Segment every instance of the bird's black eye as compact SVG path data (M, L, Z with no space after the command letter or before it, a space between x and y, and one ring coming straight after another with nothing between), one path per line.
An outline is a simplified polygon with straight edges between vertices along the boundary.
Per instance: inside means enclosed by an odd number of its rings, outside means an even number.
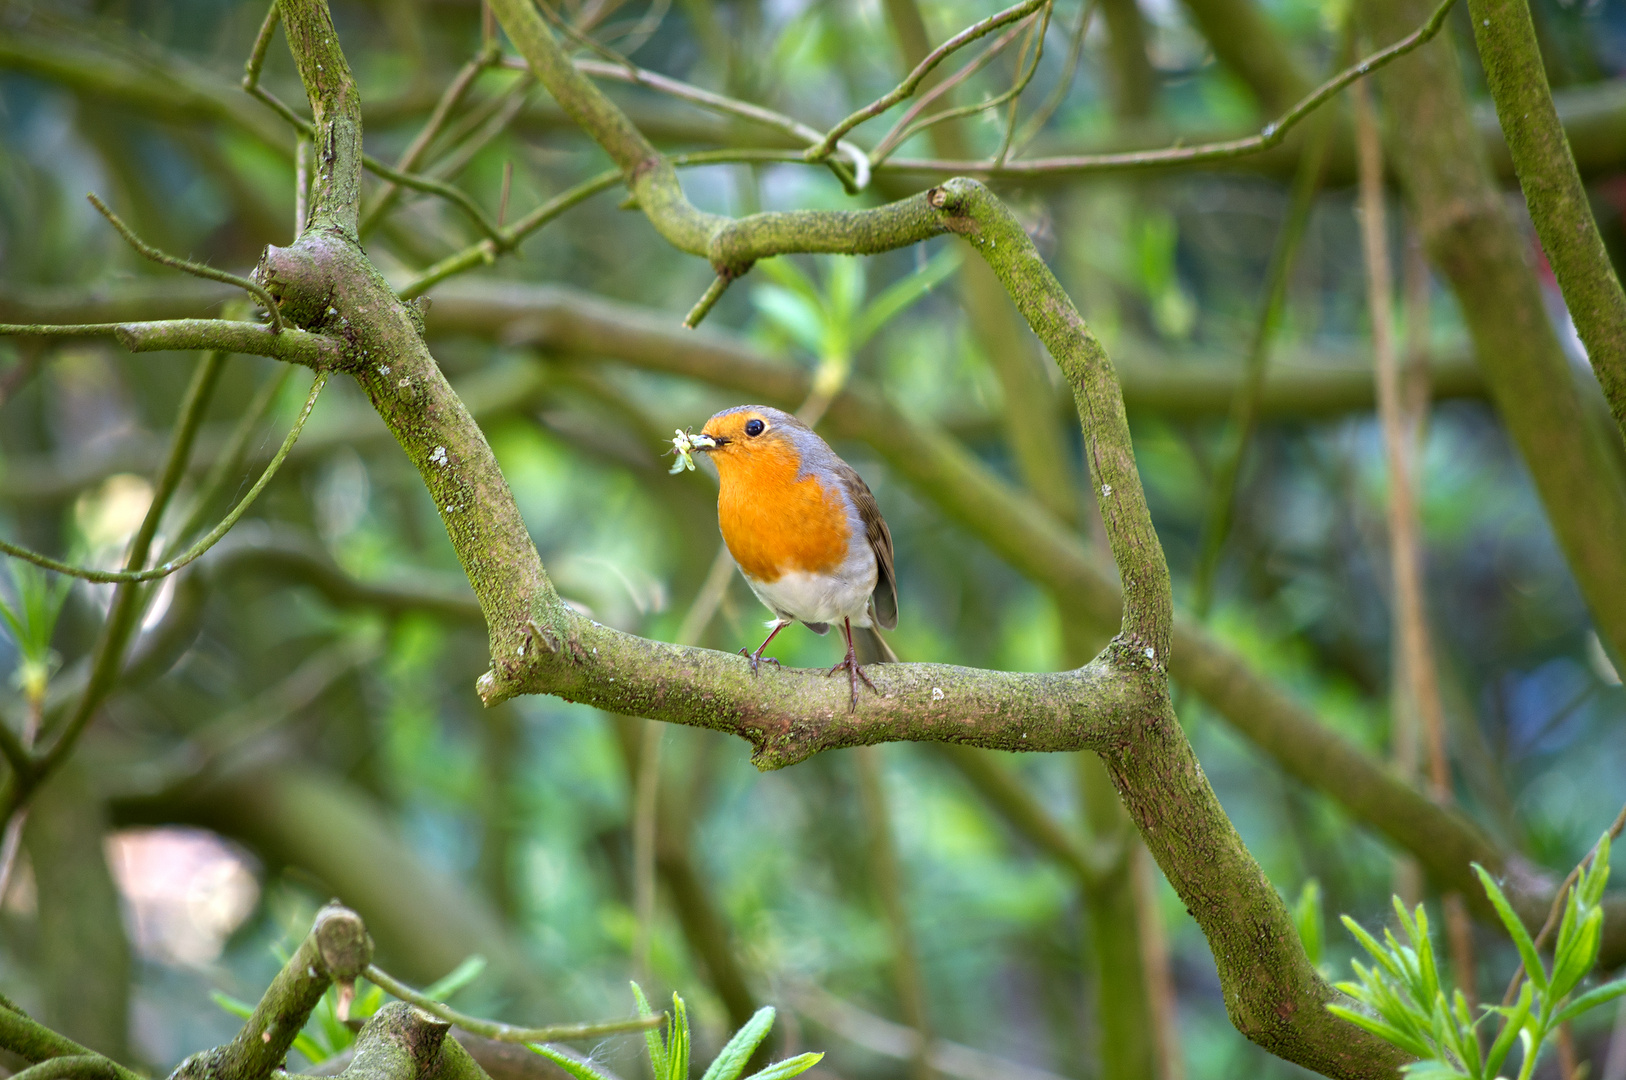
M764 431L765 427L764 423L759 419L750 419L744 426L744 430L747 436L754 437L759 435Z

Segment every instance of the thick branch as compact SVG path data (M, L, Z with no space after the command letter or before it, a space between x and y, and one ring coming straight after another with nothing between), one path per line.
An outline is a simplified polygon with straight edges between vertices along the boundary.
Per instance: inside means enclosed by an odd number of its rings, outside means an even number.
M1626 298L1601 238L1549 88L1527 0L1470 0L1473 30L1486 77L1531 216L1583 343L1618 424L1626 433Z
M281 3L282 24L312 107L316 169L311 185L309 226L330 229L353 240L357 234L361 196L362 136L360 96L342 50L326 3Z
M319 911L309 934L263 994L254 1011L231 1043L192 1055L173 1072L171 1080L261 1080L274 1069L280 1068L293 1042L328 987L336 980L354 980L371 961L372 942L360 918L353 911L332 903Z
M1510 878L1510 892L1524 918L1539 926L1554 884L1497 847L1464 817L1442 809L1353 742L1322 724L1303 704L1256 673L1246 660L1182 615L1176 621L1170 670L1297 780L1329 795L1402 848L1416 854L1438 886L1482 897L1468 867L1475 860ZM983 463L939 429L897 411L872 389L855 380L831 404L825 424L830 433L869 444L897 474L1022 573L1056 593L1066 614L1109 632L1120 620L1119 589L1082 542L1034 501L1015 493ZM613 357L647 369L705 381L747 397L793 409L811 391L808 376L721 332L679 330L671 316L556 288L509 287L458 291L434 305L430 316L448 331L489 333L512 345L531 344L584 355ZM1606 921L1605 964L1626 958L1626 913ZM1362 374L1370 393L1371 373Z
M1592 424L1570 374L1570 367L1551 325L1522 240L1491 177L1473 129L1454 53L1447 39L1402 60L1378 76L1388 117L1387 147L1432 260L1452 286L1497 407L1528 468L1553 530L1601 636L1619 653L1626 648L1626 562L1620 558L1619 538L1626 535L1626 486L1603 438L1615 435ZM1375 33L1384 35L1409 24L1425 5L1417 0L1374 0L1355 9ZM1463 883L1468 896L1482 891L1470 882Z

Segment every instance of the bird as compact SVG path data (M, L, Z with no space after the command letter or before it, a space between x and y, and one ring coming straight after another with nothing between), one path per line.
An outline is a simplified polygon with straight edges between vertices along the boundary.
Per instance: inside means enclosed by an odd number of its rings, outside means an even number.
M790 413L763 405L743 405L719 411L706 422L694 447L714 461L719 475L718 520L724 542L752 591L773 613L767 638L748 657L754 675L765 658L764 650L782 628L798 620L822 636L833 623L841 625L847 646L845 658L826 672L848 671L852 712L857 709L859 681L876 690L861 666L854 644L854 630L869 630L881 660L896 660L874 627L895 628L898 616L893 541L868 484L821 437Z

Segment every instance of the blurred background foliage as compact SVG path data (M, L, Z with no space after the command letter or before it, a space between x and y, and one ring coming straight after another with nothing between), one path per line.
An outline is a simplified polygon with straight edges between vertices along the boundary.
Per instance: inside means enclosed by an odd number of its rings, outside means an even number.
M1170 890L1143 864L1138 929L1090 913L1104 901L1021 835L936 747L885 745L866 768L851 751L759 776L740 741L675 727L651 737L639 723L541 697L482 711L472 690L486 647L451 549L419 480L348 380L334 380L290 464L218 554L153 593L135 666L62 777L37 803L0 908L0 989L74 1037L160 1072L236 1027L211 994L252 1000L330 894L362 910L392 971L426 984L478 952L490 967L453 999L462 1008L529 1022L627 1014L634 973L657 998L681 990L708 1054L760 1003L781 1007L778 1052L828 1050L814 1077L915 1076L905 1023L978 1052L936 1065L942 1076L1124 1076L1102 963L1164 965L1171 1050L1152 1069L1193 1080L1295 1075L1229 1025L1205 941ZM196 0L38 4L0 3L0 304L82 308L97 298L199 296L196 284L136 258L80 196L96 190L153 244L240 272L293 228L293 135L234 86L265 5ZM1437 375L1418 480L1457 797L1485 830L1542 865L1572 866L1626 798L1626 702L1527 477L1477 379L1450 294L1427 284L1426 302L1405 312ZM1290 273L1272 363L1357 388L1340 398L1273 396L1243 464L1209 624L1217 635L1374 754L1389 754L1391 657L1385 466L1372 404L1350 147L1338 146ZM1292 159L1269 155L1222 170L1062 178L1002 188L1125 373L1136 451L1180 599L1188 597L1229 408L1286 208ZM676 638L718 552L711 473L666 474L660 439L738 401L704 384L520 343L500 326L439 327L430 307L431 346L457 385L496 393L525 370L530 392L481 417L559 590L605 624ZM905 411L946 425L1015 485L1025 482L1006 424L997 350L1018 348L966 315L969 283L946 240L864 261L794 258L732 287L709 320L785 366L866 380ZM150 500L157 455L189 375L188 357L127 354L109 341L0 340L0 531L33 547L113 566ZM826 125L890 87L903 68L885 4L861 0L564 0L565 18L608 6L593 34L645 67ZM1172 0L1099 0L1075 75L1066 65L1079 5L1059 0L1021 118L1059 94L1032 154L1253 129L1272 116ZM903 617L891 641L903 658L1025 670L1061 669L1089 655L1050 599L903 483L863 443L837 445L873 487L895 535ZM1380 924L1395 880L1393 852L1327 799L1280 771L1188 693L1180 716L1227 811L1277 887L1292 900L1314 879L1325 910ZM675 325L712 278L709 267L670 248L612 192L585 201L508 255L442 288L457 297L544 284L636 305ZM420 165L509 219L604 168L603 158L519 70L484 70ZM363 92L370 151L397 159L457 69L482 47L482 10L473 0L341 0L333 16ZM4 721L20 730L56 689L80 677L111 587L75 585L42 644L37 622L63 594L14 564L0 594L20 615L0 639ZM1626 65L1626 6L1611 0L1534 0L1549 72L1559 90L1615 92ZM828 171L779 164L686 169L685 186L700 207L725 213L852 204ZM454 207L410 192L366 240L370 257L399 284L479 238ZM1087 767L1060 755L1001 762L1072 835L1112 836ZM652 93L612 85L610 92L665 149L762 144L762 133ZM1268 0L1263 13L1305 71L1331 69L1345 12L1330 0ZM659 746L655 900L642 962L634 812L639 762ZM211 409L203 446L213 447L278 371L268 359L233 358ZM700 640L727 651L756 644L763 610L734 576ZM1621 251L1626 159L1585 158L1605 235ZM299 378L281 386L249 456L267 457L304 400ZM973 155L997 151L1006 113L995 109L942 135ZM959 0L925 0L919 10L935 41L992 10ZM834 646L797 626L776 643L786 665L829 665ZM1491 996L1513 963L1507 942L1479 926L1481 992ZM1016 72L1012 48L959 91L962 102L1002 92ZM273 43L264 80L286 102L303 100L285 46ZM1604 1070L1614 1013L1576 1032L1583 1054ZM597 1059L637 1075L637 1036L593 1046ZM326 565L380 591L346 599L312 579ZM1328 932L1325 965L1343 973L1353 943ZM441 596L440 606L377 599L399 585ZM1076 480L1060 511L1090 526ZM1410 230L1394 213L1394 250L1405 252ZM882 195L919 186L883 173ZM1110 948L1122 934L1165 950ZM1076 423L1063 448L1081 474ZM921 135L903 153L936 154Z

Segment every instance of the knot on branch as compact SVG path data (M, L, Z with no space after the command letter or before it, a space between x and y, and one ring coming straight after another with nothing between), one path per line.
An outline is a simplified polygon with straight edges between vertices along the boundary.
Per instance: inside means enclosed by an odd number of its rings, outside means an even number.
M981 230L976 218L979 203L993 196L986 186L974 179L963 177L956 177L928 190L926 200L929 206L940 212L945 228L960 234L974 233Z
M282 314L298 326L308 328L325 322L331 307L333 289L328 273L302 242L289 247L266 246L253 274L253 279L264 287L277 302Z
M313 924L312 935L327 973L335 980L352 981L372 962L373 944L360 915L336 902L331 902L319 911Z
M397 1001L386 1005L371 1017L357 1037L355 1054L351 1066L342 1074L360 1080L412 1080L435 1073L451 1024L417 1006Z

